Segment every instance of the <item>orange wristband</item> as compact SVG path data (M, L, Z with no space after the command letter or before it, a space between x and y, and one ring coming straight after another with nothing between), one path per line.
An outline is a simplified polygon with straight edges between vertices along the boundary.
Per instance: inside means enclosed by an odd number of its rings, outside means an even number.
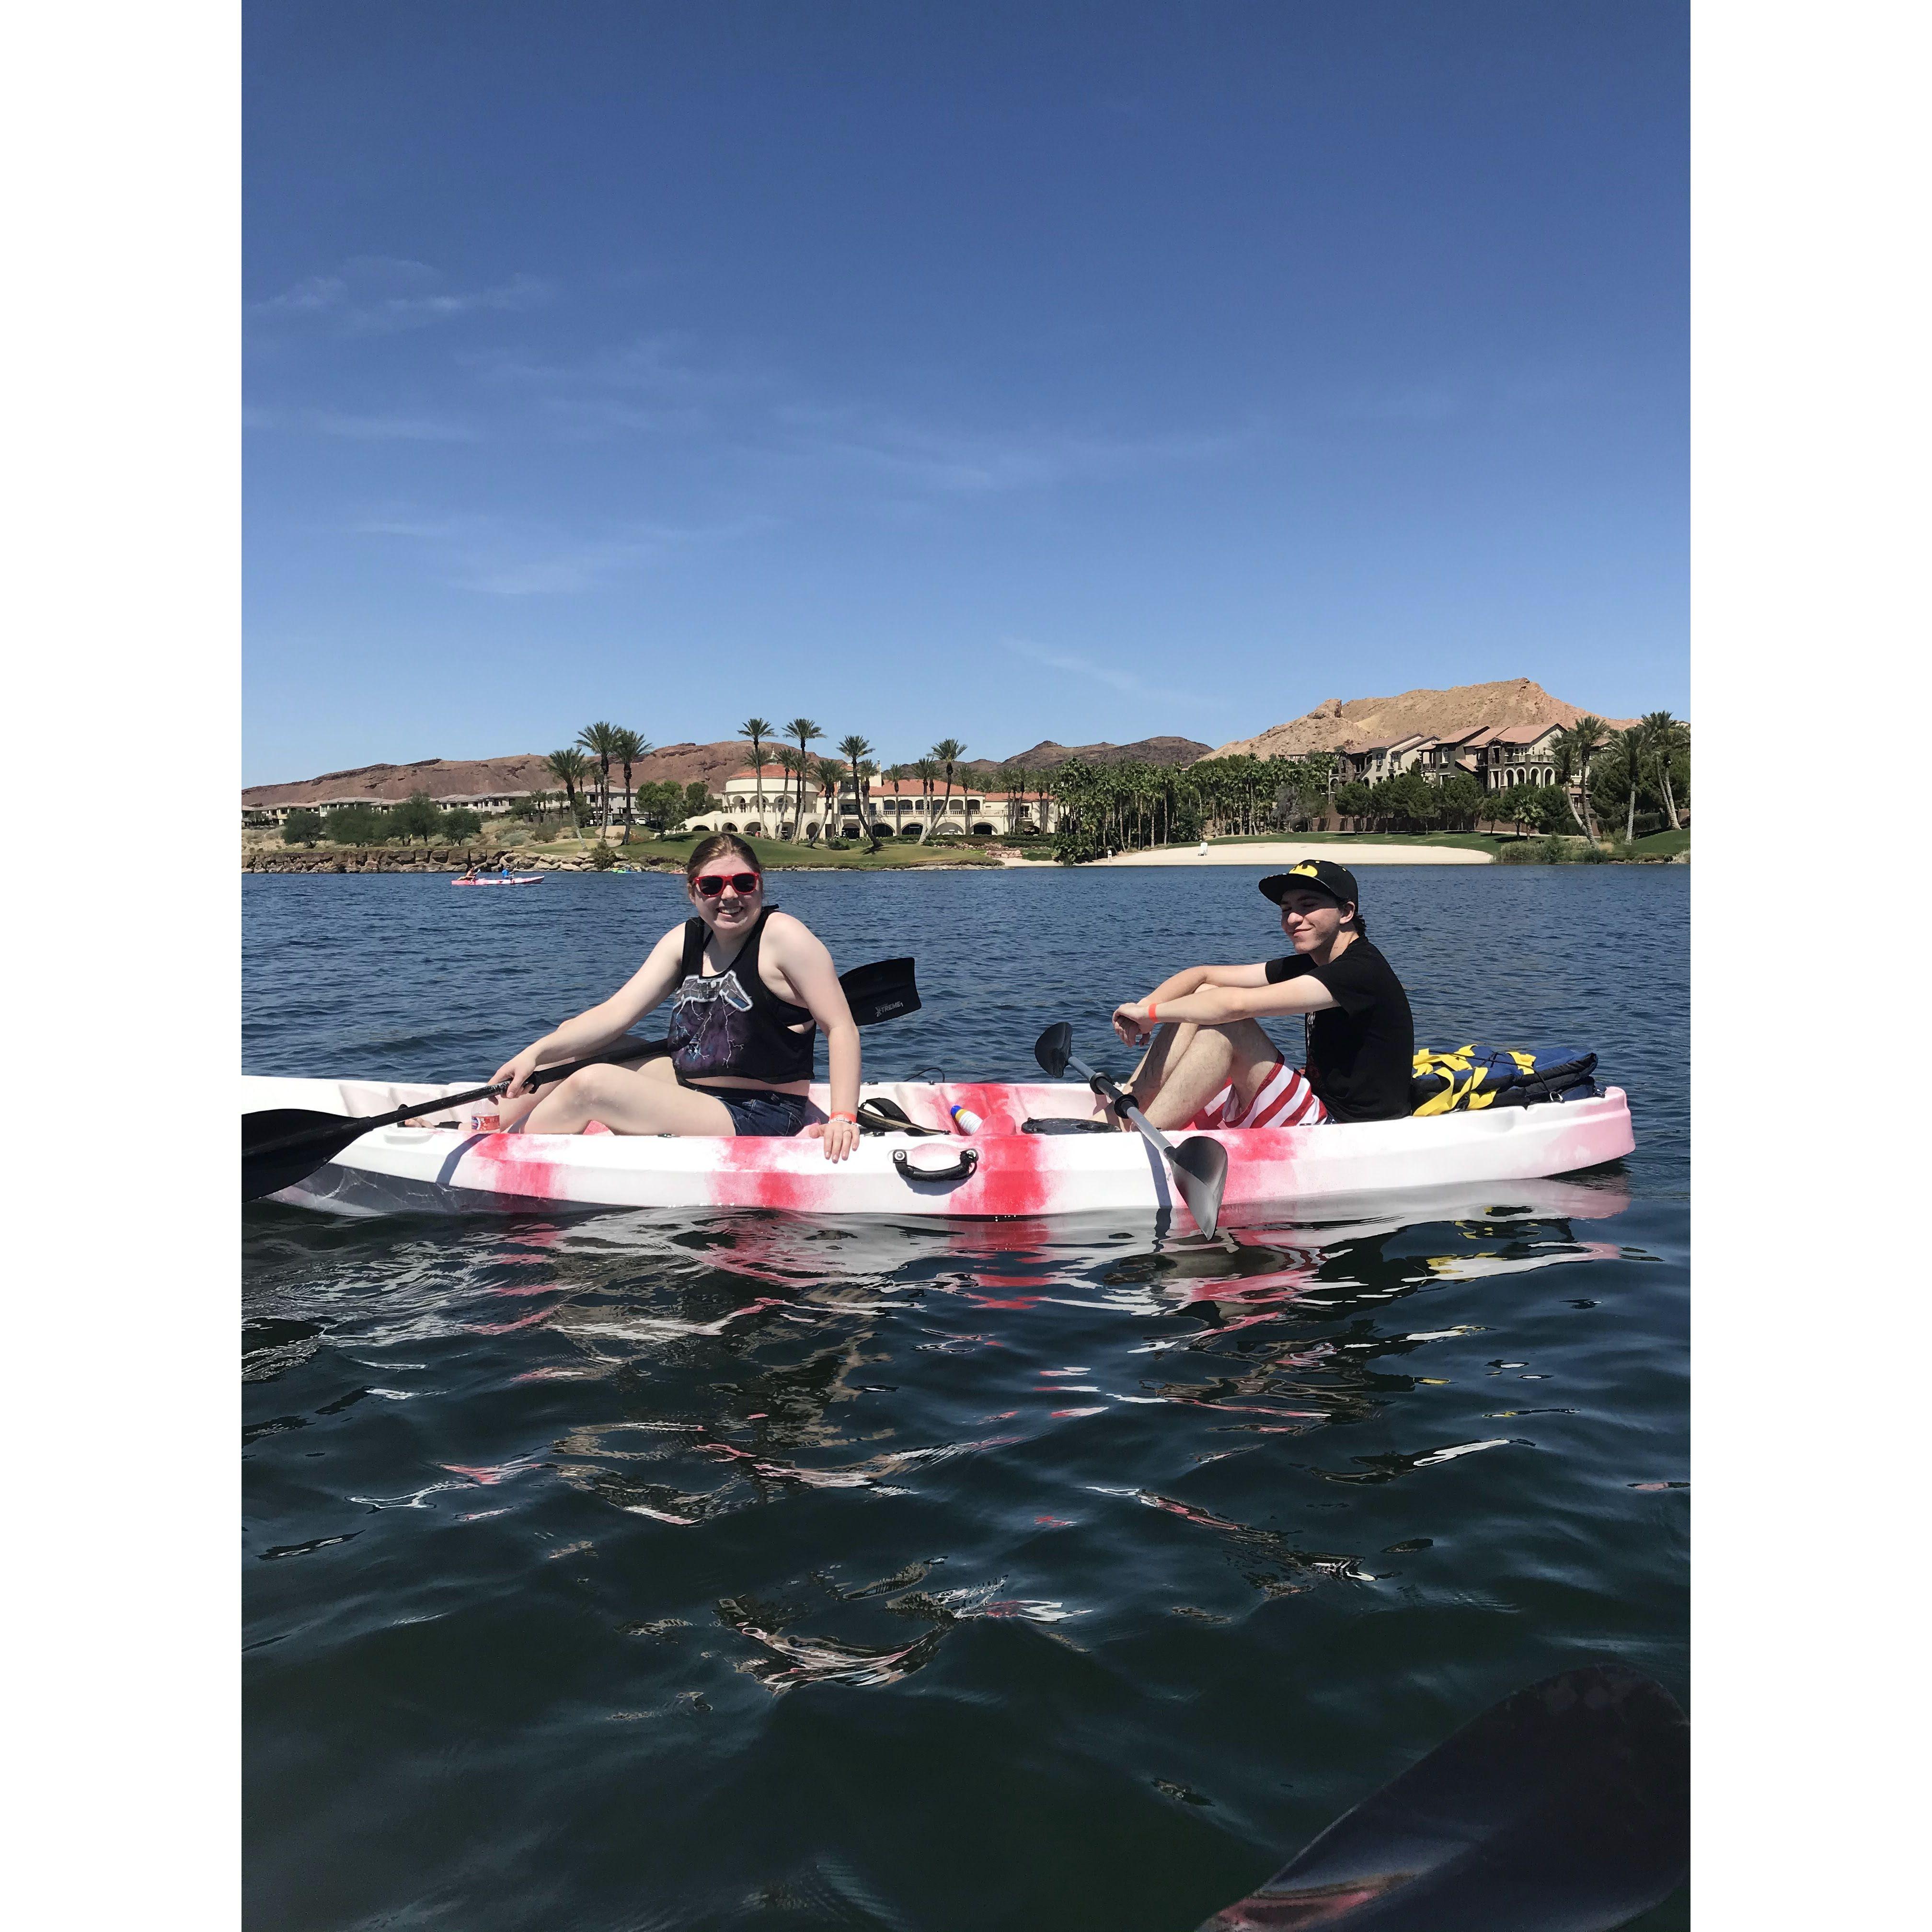
M1154 1001L1150 1000L1148 1004L1148 1012L1149 1019L1157 1023L1157 1006Z
M828 1120L837 1119L844 1119L854 1124L857 1125L855 1114L842 1110L833 1112L828 1115Z

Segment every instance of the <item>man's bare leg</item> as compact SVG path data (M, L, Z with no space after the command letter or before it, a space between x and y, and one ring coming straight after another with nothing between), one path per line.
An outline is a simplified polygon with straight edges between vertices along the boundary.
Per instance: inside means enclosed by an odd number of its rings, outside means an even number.
M1164 1130L1186 1126L1222 1088L1232 1082L1244 1107L1250 1103L1281 1055L1257 1022L1242 1019L1219 1027L1197 1027L1178 1058L1171 1052L1162 1060L1166 1075L1150 1099L1142 1100L1139 1074L1154 1058L1152 1048L1136 1076L1136 1101L1151 1124Z

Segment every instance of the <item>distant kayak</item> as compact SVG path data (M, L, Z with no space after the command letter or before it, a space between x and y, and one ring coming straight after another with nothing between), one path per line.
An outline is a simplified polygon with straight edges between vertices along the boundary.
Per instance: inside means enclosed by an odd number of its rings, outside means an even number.
M547 874L530 874L502 877L458 878L451 883L460 886L525 885L542 883Z

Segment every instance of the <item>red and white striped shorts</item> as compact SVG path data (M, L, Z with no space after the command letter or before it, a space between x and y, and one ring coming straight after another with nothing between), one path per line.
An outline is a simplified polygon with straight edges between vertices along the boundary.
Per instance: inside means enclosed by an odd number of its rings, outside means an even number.
M1188 1124L1194 1129L1274 1128L1324 1123L1330 1117L1302 1072L1278 1060L1246 1108L1244 1109L1232 1083L1211 1098Z

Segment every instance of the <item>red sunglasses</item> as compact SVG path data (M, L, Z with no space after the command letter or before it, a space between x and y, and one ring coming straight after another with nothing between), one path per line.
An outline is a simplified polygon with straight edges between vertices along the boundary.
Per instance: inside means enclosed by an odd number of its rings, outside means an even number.
M742 872L731 874L702 874L692 882L698 892L707 898L718 898L727 884L740 896L748 895L761 885L760 875L753 872Z

